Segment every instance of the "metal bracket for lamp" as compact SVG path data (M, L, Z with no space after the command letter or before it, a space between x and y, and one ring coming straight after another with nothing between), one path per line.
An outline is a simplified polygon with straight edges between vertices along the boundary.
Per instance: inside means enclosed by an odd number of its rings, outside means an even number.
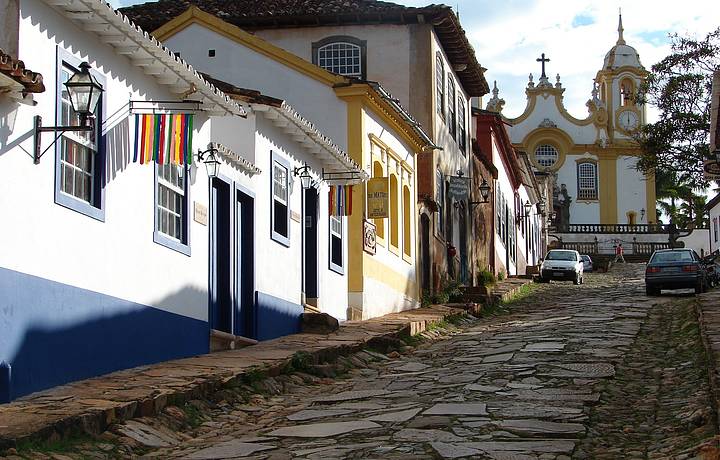
M34 164L40 164L40 159L55 143L63 132L90 132L94 130L93 124L86 126L85 125L89 118L85 117L81 117L80 126L60 126L42 127L42 118L39 114L34 117L34 141L33 156ZM52 143L41 152L41 134L44 132L51 132L60 133L55 138Z
M472 201L468 201L468 205L472 207L476 206L480 204L485 204L489 203L489 199L490 189L491 188L485 179L484 179L479 187L482 201L478 201L474 202Z

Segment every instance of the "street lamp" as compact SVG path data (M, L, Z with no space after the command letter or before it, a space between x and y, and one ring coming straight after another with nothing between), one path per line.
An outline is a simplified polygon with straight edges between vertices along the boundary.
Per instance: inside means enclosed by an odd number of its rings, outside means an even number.
M306 163L301 167L295 167L293 171L293 175L299 177L301 182L301 187L304 189L309 189L312 185L313 179L310 173L310 167Z
M199 161L203 161L206 167L207 173L210 179L217 177L219 170L220 162L217 158L216 153L217 155L218 150L213 143L209 143L207 150L203 151L198 151L197 157ZM205 156L207 153L207 159Z
M489 202L489 195L491 187L484 178L479 188L480 193L482 201L474 202L471 201L467 203L472 206L475 206L479 204L485 204Z
M103 91L103 87L90 72L90 66L86 61L79 65L79 70L74 73L64 84L68 92L73 111L79 116L79 124L76 126L64 126L42 127L42 117L38 115L34 117L34 151L33 158L35 164L39 164L40 158L55 143L57 137L44 151L40 152L41 140L41 134L44 132L88 132L92 131L96 128L87 122L92 116L96 109Z
M526 218L530 217L530 212L532 208L532 204L528 201L523 205L524 213L525 214L518 214L516 217L518 218L515 220L519 221Z

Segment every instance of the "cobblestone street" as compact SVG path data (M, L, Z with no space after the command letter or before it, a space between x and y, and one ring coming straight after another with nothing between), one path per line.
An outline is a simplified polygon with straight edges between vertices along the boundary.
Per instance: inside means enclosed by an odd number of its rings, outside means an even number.
M194 401L183 408L167 407L161 417L131 420L101 436L102 440L75 444L54 459L144 456L162 458L215 459L231 458L280 459L382 458L386 459L433 458L554 459L694 458L699 444L715 435L717 428L710 397L705 359L691 296L645 297L641 265L616 266L611 273L586 275L585 284L559 283L532 285L531 292L504 307L510 312L474 321L463 320L426 332L427 339L381 344L378 350L357 353L330 365L310 366L298 359L295 372L269 378L259 373L244 385L221 392L213 401ZM29 458L43 458L29 450L19 452Z

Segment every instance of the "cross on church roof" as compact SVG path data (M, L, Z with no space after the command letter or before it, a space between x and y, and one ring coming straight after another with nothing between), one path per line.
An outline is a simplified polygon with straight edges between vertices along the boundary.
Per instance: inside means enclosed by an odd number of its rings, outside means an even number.
M545 53L542 53L541 58L537 58L536 60L537 62L541 62L542 66L542 72L541 76L542 80L547 78L545 71L545 63L550 61L550 59L549 58L545 58Z

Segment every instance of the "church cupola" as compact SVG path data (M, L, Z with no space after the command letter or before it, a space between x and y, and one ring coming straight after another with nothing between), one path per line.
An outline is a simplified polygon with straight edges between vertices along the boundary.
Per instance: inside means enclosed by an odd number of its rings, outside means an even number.
M608 70L613 70L622 67L630 66L642 69L643 67L640 61L638 52L631 46L626 44L623 34L622 15L619 15L618 34L618 38L615 46L614 46L609 50L604 59L603 69Z

